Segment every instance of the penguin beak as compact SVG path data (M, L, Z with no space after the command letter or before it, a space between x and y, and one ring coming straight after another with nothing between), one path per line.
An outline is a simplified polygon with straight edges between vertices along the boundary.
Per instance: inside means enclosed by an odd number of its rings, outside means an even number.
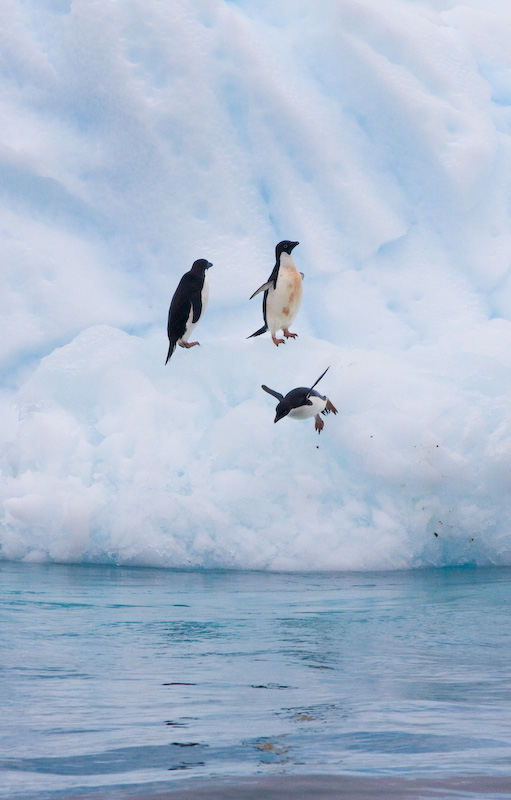
M210 262L208 262L207 265L206 269L208 269L212 267L214 265Z

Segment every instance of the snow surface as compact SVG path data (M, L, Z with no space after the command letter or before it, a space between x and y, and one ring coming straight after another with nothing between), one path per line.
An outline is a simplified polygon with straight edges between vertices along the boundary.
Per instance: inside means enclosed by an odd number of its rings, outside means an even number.
M0 158L1 358L0 433L1 499L0 558L18 560L269 569L379 569L511 562L511 181L511 13L508 0L237 0L47 0L4 0L0 8ZM305 276L303 305L293 328L300 337L276 349L268 336L245 339L262 324L261 297L248 299L273 269L275 244L282 239L299 240L293 259ZM196 332L202 347L177 351L165 368L167 307L179 279L197 257L212 260L210 304ZM339 409L318 437L312 420L273 422L276 401L260 389L262 382L282 393L311 383L330 365L319 387Z

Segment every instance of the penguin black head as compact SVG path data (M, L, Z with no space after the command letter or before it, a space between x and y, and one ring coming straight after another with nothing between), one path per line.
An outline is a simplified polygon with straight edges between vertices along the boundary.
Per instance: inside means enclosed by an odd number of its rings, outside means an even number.
M300 243L296 242L285 240L279 243L276 247L276 258L278 263L280 256L283 252L289 254L290 254L295 247Z
M288 415L291 409L290 405L284 399L278 403L276 409L276 413L274 421L274 424L283 418Z
M213 266L213 264L205 259L199 259L194 262L192 266L191 270L196 273L201 273L205 271Z
M280 400L276 408L275 423L289 414L293 410L305 406L309 406L313 404L309 398L309 394L312 390L305 387L299 387L292 390L284 397Z

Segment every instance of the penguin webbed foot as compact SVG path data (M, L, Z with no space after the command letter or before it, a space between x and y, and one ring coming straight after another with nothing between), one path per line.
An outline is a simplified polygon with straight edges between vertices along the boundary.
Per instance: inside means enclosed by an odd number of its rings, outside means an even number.
M338 411L328 398L327 399L325 408L320 413L324 415L328 415L331 412L337 415Z
M272 339L275 345L277 346L282 343L285 343L285 340L283 339L276 338L276 337L273 333L272 335Z
M289 330L285 329L283 331L284 338L292 338L294 339L298 337L298 334L289 332Z
M186 342L180 341L179 344L181 347L189 349L190 348L196 346L200 346L200 344L198 341L192 342Z
M324 423L319 414L315 414L315 428L318 432L319 435L324 427Z
M338 413L338 411L331 401L327 398L326 406L325 410L326 414L331 412L335 414L334 415Z

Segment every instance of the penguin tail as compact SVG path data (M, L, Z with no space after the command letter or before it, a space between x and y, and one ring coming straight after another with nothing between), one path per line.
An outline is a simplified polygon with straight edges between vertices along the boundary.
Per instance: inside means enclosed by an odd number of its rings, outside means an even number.
M170 342L167 357L165 362L165 366L167 364L173 353L175 349L176 345L176 341L175 341L171 339Z
M268 326L265 324L258 330L246 338L252 338L260 335L268 331Z

